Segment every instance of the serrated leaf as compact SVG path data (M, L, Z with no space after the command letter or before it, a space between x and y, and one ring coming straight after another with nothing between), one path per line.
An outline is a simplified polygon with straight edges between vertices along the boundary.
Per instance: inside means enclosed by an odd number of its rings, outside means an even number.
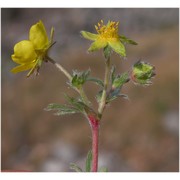
M129 100L129 99L128 95L124 94L119 94L118 97L121 97L127 100Z
M72 79L71 82L72 86L77 87L77 88L85 83L87 79L90 74L90 69L89 69L86 71L79 72L76 70L77 71L73 71Z
M108 172L108 168L106 167L101 167L99 170L99 172Z
M90 77L86 79L88 80L86 81L89 81L93 82L102 87L104 87L104 85L103 81L97 78L91 77Z
M81 100L81 99L74 98L69 96L65 94L65 97L69 104L76 108L80 111L83 112L84 111L84 107L85 105Z
M99 103L101 100L102 95L103 91L104 90L100 90L96 96L96 101Z
M111 71L111 83L113 84L115 77L115 73L116 69L115 66L112 66Z
M83 171L79 166L74 163L70 163L70 169L71 169L77 172L83 172Z
M61 105L56 103L52 103L48 105L44 110L49 111L53 110L57 110L63 106L65 105Z
M86 162L86 172L90 172L91 171L92 159L92 151L90 150L87 155Z
M108 95L106 99L106 103L108 103L116 99L118 96L120 92L120 89L122 88L117 88L112 90L111 90Z
M114 80L112 86L113 88L117 88L122 87L122 85L126 83L130 80L129 75L127 72L124 73L120 75L117 75Z
M120 41L125 44L127 43L128 44L135 45L139 44L138 43L128 38L123 35L120 36Z
M52 103L48 105L47 108L43 109L47 111L54 110L58 111L57 112L53 114L55 115L59 115L57 116L62 115L71 114L78 113L82 112L77 109L73 107L71 107L67 105L62 105L54 103Z
M125 99L129 100L128 96L125 94L121 94L120 92L121 88L118 88L111 90L106 99L106 103L109 103L114 100L118 98L119 97L121 97Z

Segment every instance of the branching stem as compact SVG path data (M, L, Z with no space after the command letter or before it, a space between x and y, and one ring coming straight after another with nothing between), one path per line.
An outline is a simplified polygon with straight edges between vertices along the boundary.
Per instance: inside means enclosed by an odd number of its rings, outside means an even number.
M71 83L72 77L65 68L55 61L49 57L47 57L48 61L55 65L55 67L63 73L69 80ZM83 100L86 105L90 105L90 103L81 85L79 88L74 88L80 95L81 96Z
M98 117L101 119L104 108L105 108L107 95L107 91L109 83L110 75L110 57L106 60L105 65L105 71L104 84L104 88L103 90L101 99L99 104L98 113Z

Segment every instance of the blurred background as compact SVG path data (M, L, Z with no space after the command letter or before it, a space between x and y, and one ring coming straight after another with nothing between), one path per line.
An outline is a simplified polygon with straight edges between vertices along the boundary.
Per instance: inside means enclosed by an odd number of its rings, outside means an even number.
M65 103L63 92L75 97L78 95L70 89L66 83L66 79L51 63L44 63L41 69L38 77L33 76L27 79L26 77L27 71L13 75L10 70L17 65L11 60L11 56L15 43L28 38L29 28L40 20L43 20L49 36L52 25L55 29L55 46L51 49L50 56L65 67L71 73L72 69L85 70L90 68L92 72L92 76L103 78L104 74L104 60L102 56L102 52L96 52L88 55L87 50L91 42L82 38L80 34L81 29L96 33L94 26L102 19L106 22L109 20L120 21L120 26L119 30L120 34L124 35L138 42L138 46L126 45L127 53L127 60L122 60L118 55L113 54L112 61L116 66L118 72L123 72L129 70L134 62L141 59L152 64L156 67L156 76L153 80L153 85L145 88L137 86L130 82L122 89L122 93L128 94L130 100L120 99L114 101L106 110L104 114L100 132L99 157L99 166L107 166L110 172L172 172L179 171L179 77L178 73L179 67L179 23L179 12L178 8L167 9L135 8L94 9L88 8L81 9L69 8L40 9L24 8L20 9L14 8L13 9L1 8L2 62L1 74L2 82L2 117L1 122L2 128L1 165L2 170L25 170L39 172L71 171L68 164L72 162L84 167L86 154L91 147L91 133L88 122L82 115L54 116L52 112L47 112L43 110L50 103ZM96 108L97 106L94 96L100 89L93 84L87 83L84 88Z

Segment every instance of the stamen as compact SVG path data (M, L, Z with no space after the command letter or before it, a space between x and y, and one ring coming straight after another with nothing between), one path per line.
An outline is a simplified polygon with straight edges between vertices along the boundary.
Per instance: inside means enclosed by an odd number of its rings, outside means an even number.
M102 19L96 26L95 24L95 28L97 32L100 36L102 38L118 38L118 28L119 22L115 22L111 21L107 24L109 25L104 25L104 23Z

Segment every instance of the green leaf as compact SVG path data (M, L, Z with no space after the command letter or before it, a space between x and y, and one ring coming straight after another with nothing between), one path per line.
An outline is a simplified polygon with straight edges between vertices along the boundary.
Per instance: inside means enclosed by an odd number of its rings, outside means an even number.
M122 35L120 37L120 41L125 44L127 43L128 44L137 45L138 43Z
M115 70L116 70L115 66L112 66L111 71L111 83L113 84L114 81L116 76L115 75Z
M124 73L120 75L117 75L114 79L112 86L114 88L118 88L122 86L122 85L126 83L130 80L129 75L127 72Z
M77 109L81 112L85 111L84 110L84 108L85 104L81 101L81 99L74 98L69 96L65 94L65 97L69 104L76 108Z
M122 94L120 93L121 87L120 88L112 89L108 95L106 99L106 103L110 103L111 102L119 97L121 97L125 99L129 100L128 96L124 94Z
M74 163L70 163L70 169L71 169L77 172L83 172L81 168L77 165Z
M84 38L90 40L95 41L97 38L98 34L94 34L86 31L82 31L80 32Z
M86 71L79 72L76 70L77 71L73 71L73 74L71 82L72 86L77 87L77 88L82 85L86 82L88 77L90 74L90 69L89 69Z
M104 87L104 85L103 81L97 78L92 77L88 77L86 81L90 81L93 82L102 87Z
M99 170L99 172L108 172L108 168L106 167L101 167Z
M86 162L86 172L90 172L91 171L92 159L92 151L90 150L87 155Z
M104 52L104 57L107 59L109 59L112 51L112 49L108 44L105 48L104 46L103 54Z
M103 91L104 90L100 90L96 96L96 101L99 103L101 100L102 95Z
M119 41L121 40L117 41L110 41L108 42L112 49L117 53L123 57L126 57L126 51L124 45Z
M52 103L48 105L47 108L43 109L47 111L55 110L58 111L54 114L57 115L59 116L60 115L72 114L76 113L80 113L81 111L80 110L73 107L71 107L67 105L62 105L54 103Z

